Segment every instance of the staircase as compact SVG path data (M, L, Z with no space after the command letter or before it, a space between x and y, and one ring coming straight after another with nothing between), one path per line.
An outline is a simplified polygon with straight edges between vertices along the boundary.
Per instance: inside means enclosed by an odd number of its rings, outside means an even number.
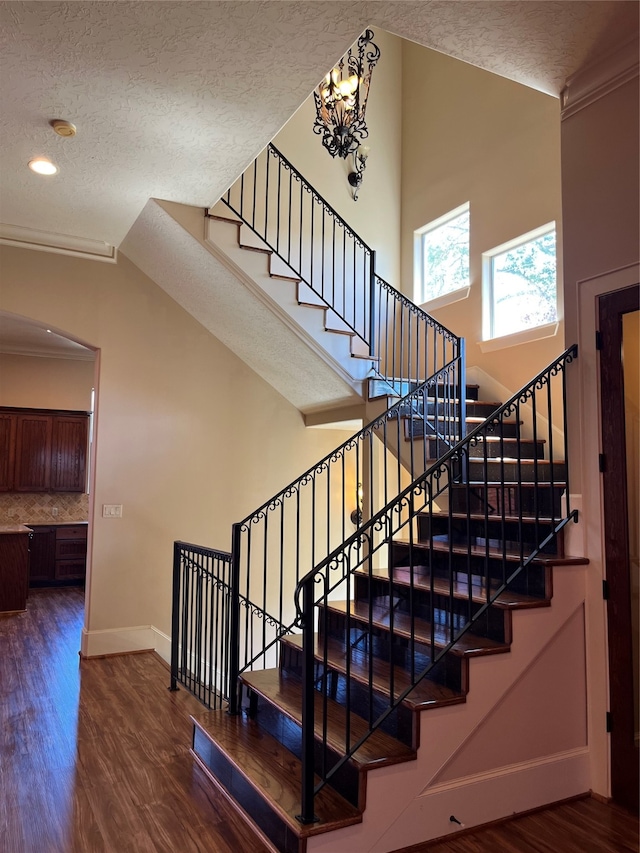
M349 356L368 360L375 375L368 382L367 408L375 420L234 528L231 554L180 542L175 545L172 647L172 689L182 682L209 707L194 719L193 753L197 763L272 849L287 853L360 851L351 828L366 820L379 835L386 829L382 816L366 810L368 788L399 764L419 765L430 712L466 704L473 677L472 659L509 654L516 632L513 625L517 612L551 607L553 568L584 562L563 555L563 527L578 515L569 507L564 400L565 370L578 353L572 347L504 404L479 400L479 387L462 384L464 344L372 273L363 291L357 272L350 280L352 299L344 275L338 301L327 293L327 250L294 259L279 247L269 228L269 194L256 217L256 165L252 179L231 190L214 217L237 230L239 247L269 255L269 276L287 280L297 288L297 300L323 310L325 327L349 340ZM247 182L253 199L251 216L242 208ZM303 246L303 229L285 245ZM313 213L309 244L315 242ZM373 257L367 248L362 270ZM358 293L365 303L359 317Z

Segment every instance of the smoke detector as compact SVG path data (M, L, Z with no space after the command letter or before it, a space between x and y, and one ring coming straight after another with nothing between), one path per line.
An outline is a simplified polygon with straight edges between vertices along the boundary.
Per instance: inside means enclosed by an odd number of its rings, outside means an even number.
M68 138L76 135L77 130L75 125L68 121L67 120L52 120L50 123L55 133L62 137Z

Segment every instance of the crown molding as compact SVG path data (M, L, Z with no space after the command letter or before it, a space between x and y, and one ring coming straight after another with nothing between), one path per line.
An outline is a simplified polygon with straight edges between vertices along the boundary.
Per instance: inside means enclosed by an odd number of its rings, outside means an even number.
M40 349L36 349L25 346L12 344L10 345L0 345L0 355L9 355L25 357L89 361L95 361L95 352L86 348L82 350Z
M117 249L110 244L102 241L85 238L52 233L15 225L0 223L0 244L36 250L112 263L117 263Z
M566 119L638 76L639 72L638 38L634 37L617 49L586 65L567 79L565 86L561 93L561 120Z

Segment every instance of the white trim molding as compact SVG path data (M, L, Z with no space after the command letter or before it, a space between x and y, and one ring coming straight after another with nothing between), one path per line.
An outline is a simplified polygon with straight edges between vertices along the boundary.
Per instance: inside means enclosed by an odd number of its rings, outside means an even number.
M559 329L559 323L556 322L527 329L511 334L476 342L483 353L492 352L498 350L547 338L556 336Z
M98 240L52 233L15 225L0 223L0 244L36 250L112 263L117 263L117 248L108 243Z
M564 120L639 75L639 57L637 36L636 36L614 51L585 66L567 79L565 86L561 93L561 120Z

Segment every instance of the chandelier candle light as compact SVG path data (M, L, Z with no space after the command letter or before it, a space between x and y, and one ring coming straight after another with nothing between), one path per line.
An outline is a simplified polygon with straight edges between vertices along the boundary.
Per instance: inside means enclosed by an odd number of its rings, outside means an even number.
M322 144L334 159L337 155L344 159L351 155L354 159L354 169L347 177L353 189L353 197L356 201L370 147L362 143L368 136L365 114L372 72L380 57L380 50L373 42L374 33L368 29L360 37L357 42L323 80L314 93L316 112L313 131L322 137Z

